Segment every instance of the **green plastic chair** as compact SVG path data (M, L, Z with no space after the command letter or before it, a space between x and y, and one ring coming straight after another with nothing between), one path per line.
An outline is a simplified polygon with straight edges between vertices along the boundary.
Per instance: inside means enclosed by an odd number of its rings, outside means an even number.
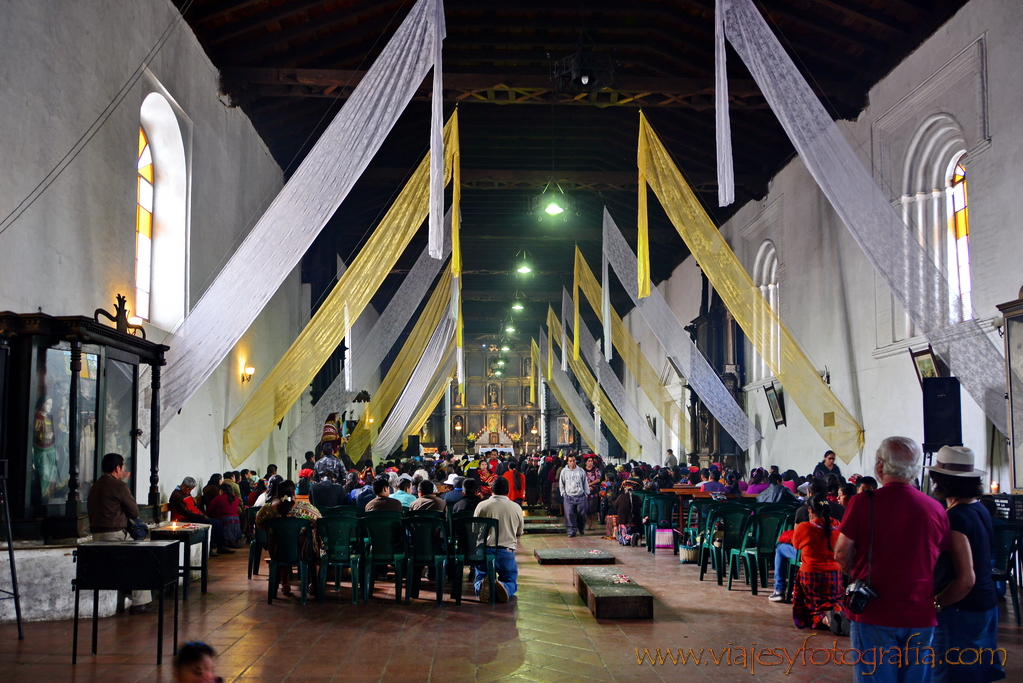
M370 511L358 520L359 524L358 529L359 537L369 538L369 545L363 557L363 582L364 604L368 603L374 587L374 569L381 566L393 565L395 569L395 601L401 603L403 579L407 562L407 541L402 524L401 513L394 511Z
M323 518L334 517L347 517L354 518L358 516L359 509L352 505L342 505L340 506L327 507L320 510L321 514Z
M443 603L444 582L449 555L448 549L450 545L445 513L437 511L421 511L437 514L411 514L402 521L409 540L409 552L408 561L409 571L406 595L406 605L413 598L418 598L420 589L422 569L424 566L433 568L436 580L436 598L438 606Z
M267 520L267 545L271 552L269 568L268 595L268 605L272 605L273 600L276 596L278 585L278 570L282 567L289 566L298 568L301 591L301 601L303 605L307 604L310 567L315 575L315 560L310 557L303 557L301 550L303 544L302 539L305 535L308 544L312 544L312 521L300 518L286 517Z
M707 570L708 560L716 571L719 585L723 585L725 561L732 549L741 546L745 526L751 513L751 507L736 503L726 503L709 511L707 525L703 531L698 560L700 568L699 580L703 580ZM719 530L723 532L720 547L714 546L714 535Z
M358 535L359 520L353 516L336 515L323 518L316 523L325 552L321 559L319 582L319 602L324 604L328 569L333 567L335 574L335 588L340 591L342 569L347 566L351 572L351 603L357 605L362 551L366 543Z
M994 527L992 562L993 567L992 576L994 581L1007 583L1009 588L1017 625L1021 626L1021 618L1018 591L1019 578L1017 574L1018 566L1018 558L1021 548L1021 530L1016 527L996 523Z
M795 578L801 567L801 550L796 552L797 553L795 558L789 561L787 581L785 595L785 601L790 603L792 598Z
M706 522L707 509L716 501L710 498L694 498L690 500L687 513L687 519L685 528L687 533L694 537L699 534Z
M768 561L773 559L778 537L787 524L789 513L784 511L762 511L752 516L749 520L747 530L743 538L741 547L730 551L728 562L729 577L727 590L731 590L733 576L737 577L740 561L745 572L746 583L750 585L753 596L758 594L758 576L761 587L767 589L768 569Z
M251 580L254 573L258 575L259 566L262 552L267 546L267 536L266 531L255 528L254 521L259 508L254 507L246 508L247 523L251 525L254 530L253 534L253 538L249 546L249 552L247 572L247 578Z
M644 501L644 518L650 518L644 525L644 534L647 542L646 546L649 553L656 554L656 530L665 528L672 529L673 520L680 510L680 501L676 495L656 494L647 497ZM673 533L673 551L676 556L679 551L678 535ZM669 526L661 526L665 522Z
M498 521L495 519L455 515L453 519L453 529L454 551L451 556L455 569L455 578L452 589L456 604L461 604L462 590L465 566L485 566L490 586L495 586L497 578L496 567L496 559L498 528ZM490 605L496 604L496 590L490 590ZM486 551L493 550L492 554Z

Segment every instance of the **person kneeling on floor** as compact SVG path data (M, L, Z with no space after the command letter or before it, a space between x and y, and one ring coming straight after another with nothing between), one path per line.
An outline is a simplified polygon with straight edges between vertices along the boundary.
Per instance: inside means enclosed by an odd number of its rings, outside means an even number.
M496 602L505 603L516 593L518 571L515 555L518 539L524 532L523 512L521 507L509 499L510 486L508 480L499 476L493 483L492 496L478 505L475 510L475 516L498 520L497 542L498 546L496 552L489 546L487 552L494 555L497 575L496 590ZM481 602L490 602L490 588L485 566L475 568L475 588ZM488 538L488 546L493 539Z

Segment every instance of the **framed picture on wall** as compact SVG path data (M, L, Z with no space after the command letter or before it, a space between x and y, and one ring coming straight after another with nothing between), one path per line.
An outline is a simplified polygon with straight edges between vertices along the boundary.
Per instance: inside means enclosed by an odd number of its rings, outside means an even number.
M786 424L784 408L781 395L780 396L773 384L764 386L767 399L776 428Z
M924 378L947 377L947 373L941 360L937 356L929 345L926 349L914 352L910 352L919 381L922 387Z

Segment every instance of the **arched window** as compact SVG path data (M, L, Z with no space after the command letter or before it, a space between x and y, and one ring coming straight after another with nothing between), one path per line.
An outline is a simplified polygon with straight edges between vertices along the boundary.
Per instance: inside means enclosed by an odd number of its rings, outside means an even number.
M761 245L754 263L753 274L754 282L776 316L763 319L758 318L754 320L755 334L762 337L770 351L770 357L766 359L754 350L752 354L749 381L754 382L765 380L772 376L771 364L777 365L780 354L780 325L778 320L779 306L778 260L776 248L772 240L765 240Z
M178 112L164 94L153 92L146 96L141 107L137 168L138 176L136 234L135 315L165 330L173 330L183 319L187 310L188 181L185 149Z
M150 297L152 278L152 230L153 226L154 170L149 142L144 130L140 126L138 142L137 177L136 239L135 284L135 316L147 321L150 317Z
M949 322L956 323L972 317L972 306L969 252L969 225L967 211L966 171L963 159L966 152L966 141L962 128L953 116L946 113L938 113L928 117L914 135L906 155L902 196L903 215L909 228L916 234L922 246L933 255L935 265L948 281L948 292L930 289L926 273L905 273L906 281L912 286L928 288L916 295L921 296L949 298L941 303L949 312ZM918 332L904 313L901 326L896 326L895 339L914 337Z
M947 244L947 271L951 291L958 296L958 305L951 306L951 322L959 322L972 318L972 287L970 267L968 202L966 170L962 162L963 153L955 155L946 172L946 192L948 225Z

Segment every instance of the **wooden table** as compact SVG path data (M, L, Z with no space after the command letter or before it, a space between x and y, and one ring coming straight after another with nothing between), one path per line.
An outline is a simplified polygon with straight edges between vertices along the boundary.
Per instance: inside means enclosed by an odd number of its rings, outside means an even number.
M76 665L77 657L80 591L93 589L92 642L92 655L97 654L98 627L98 590L130 591L135 590L154 590L158 592L158 636L156 656L157 665L161 664L163 649L164 601L165 589L172 585L174 606L173 653L177 655L178 627L178 615L177 586L179 541L97 541L80 544L75 552L76 578L72 584L75 595L72 665Z
M150 536L153 540L168 540L179 541L183 544L184 555L178 567L183 580L183 600L187 601L189 596L190 572L197 569L200 571L201 593L207 593L208 571L209 538L211 525L185 522L165 522L151 529ZM191 545L202 542L201 562L199 566L191 566Z

